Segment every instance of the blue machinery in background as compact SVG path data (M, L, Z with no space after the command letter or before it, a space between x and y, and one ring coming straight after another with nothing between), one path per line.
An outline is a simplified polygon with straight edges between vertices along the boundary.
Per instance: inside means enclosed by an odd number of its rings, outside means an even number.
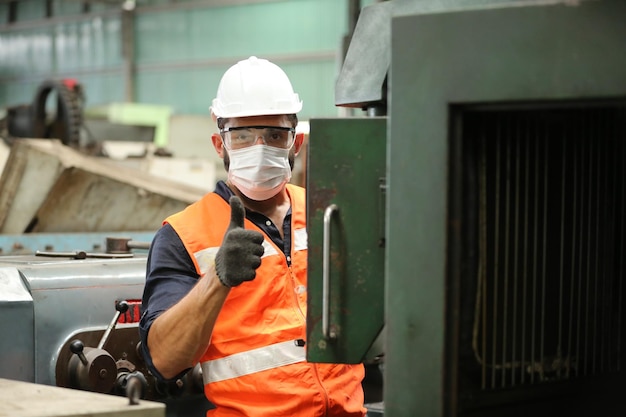
M140 344L138 326L142 293L145 282L146 255L134 252L133 246L145 246L139 241L118 238L108 242L109 251L74 250L75 246L61 247L35 255L0 256L0 330L5 336L0 341L0 375L3 379L14 380L128 397L128 408L118 408L119 415L143 415L133 413L133 405L145 400L165 403L166 416L204 416L210 406L204 395L200 366L176 382L162 383L150 374L139 352ZM1 405L12 415L18 415L28 404L13 409L11 403ZM72 415L89 409L85 404L85 410L55 410L56 416L65 411Z
M131 249L141 251L145 251L154 236L154 232L142 232L80 233L40 233L8 235L0 234L0 255L16 255L35 254L39 251L56 252L63 252L80 251L98 253L102 253L107 251L107 239L111 238L118 239L126 239L131 242Z

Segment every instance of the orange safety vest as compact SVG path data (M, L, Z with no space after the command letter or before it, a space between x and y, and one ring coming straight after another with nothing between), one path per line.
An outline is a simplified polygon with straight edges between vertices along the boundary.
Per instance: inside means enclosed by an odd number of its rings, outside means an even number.
M361 383L364 373L363 365L319 364L306 362L305 349L298 341L306 339L306 284L307 242L305 204L305 190L288 183L287 191L291 201L292 214L291 227L291 266L288 266L283 252L266 235L263 244L265 251L254 280L231 289L215 324L210 344L201 360L206 397L218 408L208 411L207 416L217 417L246 416L360 416L365 416L364 399ZM230 221L230 206L217 194L209 193L200 200L165 220L176 230L191 257L199 274L203 276L211 265ZM264 233L246 218L244 227Z

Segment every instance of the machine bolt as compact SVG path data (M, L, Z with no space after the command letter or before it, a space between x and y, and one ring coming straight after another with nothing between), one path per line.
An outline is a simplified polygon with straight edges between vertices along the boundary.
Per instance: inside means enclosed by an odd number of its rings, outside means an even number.
M105 379L107 377L108 373L106 369L101 369L99 373L99 375L101 379Z

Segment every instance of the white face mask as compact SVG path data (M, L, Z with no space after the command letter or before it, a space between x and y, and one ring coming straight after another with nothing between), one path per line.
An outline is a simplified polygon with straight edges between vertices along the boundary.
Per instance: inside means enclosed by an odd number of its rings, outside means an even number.
M291 169L289 163L289 150L265 145L255 145L244 148L228 151L230 160L228 175L229 181L237 187L244 195L253 200L260 201L266 200L276 195L291 178Z

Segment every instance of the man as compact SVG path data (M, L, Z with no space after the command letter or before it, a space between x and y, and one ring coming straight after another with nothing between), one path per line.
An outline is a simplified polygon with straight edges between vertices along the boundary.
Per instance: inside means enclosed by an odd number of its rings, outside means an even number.
M212 142L228 173L228 181L217 183L216 190L182 211L169 217L154 237L149 254L140 328L143 354L156 377L169 380L178 378L197 363L201 363L206 396L217 408L207 412L208 416L361 416L365 414L361 384L364 374L363 365L312 364L305 361L305 350L307 241L304 190L289 183L295 157L302 146L303 135L294 133L302 103L282 69L267 60L251 57L229 68L221 80L210 111L221 133L212 135Z

